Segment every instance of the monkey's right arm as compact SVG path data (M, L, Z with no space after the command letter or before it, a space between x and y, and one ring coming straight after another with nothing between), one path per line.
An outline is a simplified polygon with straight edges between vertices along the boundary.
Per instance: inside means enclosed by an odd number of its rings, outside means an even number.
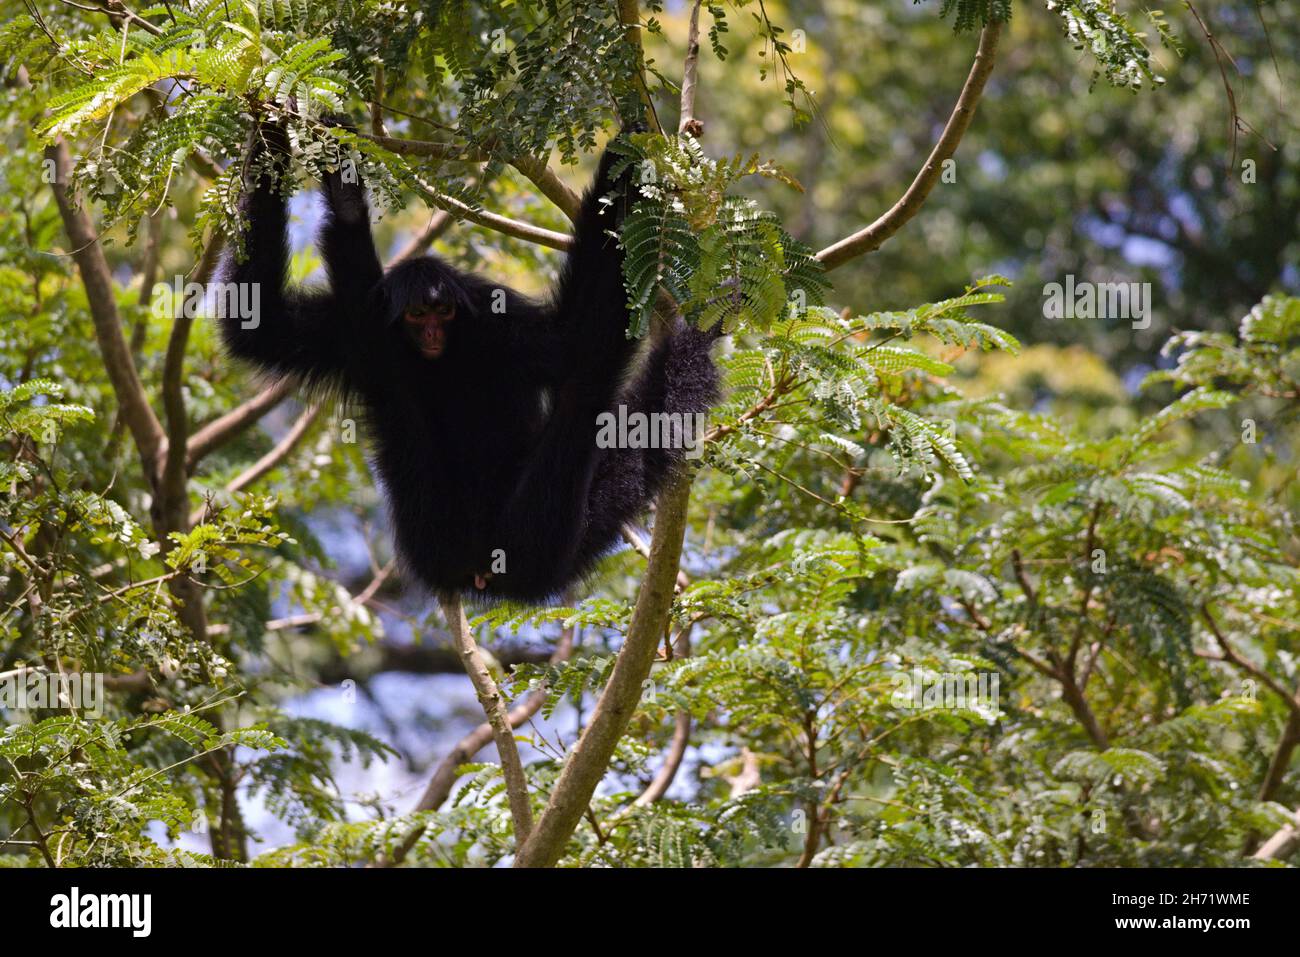
M352 159L347 157L339 169L326 173L321 185L326 207L326 214L318 240L331 288L343 307L349 310L366 308L370 296L383 277L383 270L374 244L364 183ZM354 131L354 124L346 116L338 115L325 118L326 125Z

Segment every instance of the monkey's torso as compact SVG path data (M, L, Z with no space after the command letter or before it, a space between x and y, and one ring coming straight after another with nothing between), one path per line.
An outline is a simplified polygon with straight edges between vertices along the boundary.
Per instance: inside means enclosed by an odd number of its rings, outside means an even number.
M419 385L399 397L366 396L375 471L384 486L399 554L408 567L430 590L477 590L495 598L535 597L536 583L528 582L527 595L520 592L511 576L511 558L502 524L517 483L546 426L545 389L541 382L512 382L508 388L492 388L492 364L454 355L426 364ZM475 589L475 584L491 573L487 588Z

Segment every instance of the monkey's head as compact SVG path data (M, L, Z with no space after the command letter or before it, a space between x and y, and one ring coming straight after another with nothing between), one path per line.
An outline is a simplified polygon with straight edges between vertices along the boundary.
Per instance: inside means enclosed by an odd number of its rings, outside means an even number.
M455 305L448 302L439 300L428 305L420 304L409 307L403 314L403 322L406 333L423 358L430 359L440 358L446 348L447 340L447 325L455 316Z
M446 352L452 340L452 324L458 315L468 315L471 309L469 296L455 269L431 257L421 257L401 264L390 271L383 281L382 288L388 324L399 331L421 358L428 360L440 359Z

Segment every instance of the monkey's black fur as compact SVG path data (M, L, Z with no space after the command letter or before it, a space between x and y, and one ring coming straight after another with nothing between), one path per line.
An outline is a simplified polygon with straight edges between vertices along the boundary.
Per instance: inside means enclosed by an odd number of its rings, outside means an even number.
M384 273L373 243L364 186L331 173L322 185L328 211L318 239L329 280L329 289L286 289L288 249L286 200L262 177L245 194L246 260L227 264L225 281L260 284L260 322L249 330L235 317L221 320L228 350L275 376L294 375L308 384L335 387L361 400L373 439L373 465L388 496L399 552L413 572L433 591L475 592L475 578L505 563L476 594L538 603L554 596L582 575L617 542L620 527L644 508L682 455L681 449L599 449L597 415L625 403L629 412L689 414L706 411L717 395L717 374L708 352L715 335L683 324L651 351L633 381L623 386L638 346L625 335L628 318L622 275L622 253L612 235L628 196L602 215L600 197L626 185L609 181L613 155L606 153L576 221L575 242L548 302L541 303L429 256L408 260ZM443 355L424 359L403 330L402 313L413 305L454 304ZM263 126L262 137L274 156L289 151L283 130Z

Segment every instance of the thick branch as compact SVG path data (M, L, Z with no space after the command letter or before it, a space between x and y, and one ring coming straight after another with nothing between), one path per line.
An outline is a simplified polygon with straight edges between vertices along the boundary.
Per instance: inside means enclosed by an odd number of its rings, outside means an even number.
M639 7L638 0L618 0L618 13L620 22L624 25L624 39L633 47L635 62L635 74L638 84L641 99L644 105L647 123L657 132L663 132L654 108L646 79Z
M383 119L382 105L385 95L385 65L381 62L376 65L374 76L374 98L370 104L371 130L372 134L378 136L387 136L388 132Z
M187 412L183 396L184 359L194 318L183 312L175 317L165 356L162 380L162 397L167 426L167 444L160 482L159 496L168 530L183 530L186 485L185 454L188 427Z
M658 498L649 560L628 631L611 676L582 735L573 748L532 835L516 855L516 867L547 867L555 865L582 817L638 704L670 612L686 525L692 474L684 469L673 476Z
M944 161L952 157L971 122L977 105L994 65L1002 22L989 22L981 32L977 53L954 110L926 162L904 194L888 211L867 227L821 250L816 257L827 270L833 269L856 257L875 250L915 216L940 178Z
M1098 750L1104 751L1109 749L1109 739L1088 702L1082 690L1076 682L1072 673L1060 677L1063 698Z
M448 626L452 632L466 671L470 678L493 733L502 767L515 832L516 846L521 848L528 839L532 826L532 816L527 785L511 725L504 706L504 699L483 658L474 639L458 595L449 592L440 598Z
M158 494L164 526L167 531L186 531L187 479L189 474L187 445L189 425L183 394L185 356L194 319L183 311L174 318L165 358L162 379L162 397L167 426L167 442ZM224 243L223 237L217 233L209 241L193 273L193 280L200 285L206 284L216 269Z
M1289 714L1282 733L1276 745L1267 770L1256 795L1258 801L1272 801L1283 784L1296 748L1300 745L1300 715L1293 711Z
M100 352L123 419L138 449L149 482L156 482L159 459L165 438L162 426L149 403L122 330L110 271L91 220L68 189L72 173L70 157L65 142L60 142L45 149L45 156L55 163L55 179L52 188L71 246L73 256L84 285Z
M141 282L137 300L138 306L145 307L149 306L157 276L160 259L159 251L161 243L162 225L162 213L156 213L145 217L146 234L144 256L140 272ZM145 324L142 319L139 328L143 329Z
M581 207L581 198L563 182L555 172L542 160L529 156L512 159L511 164L537 187L540 192L554 203L566 216L570 221L576 221Z
M674 732L664 756L664 761L650 783L635 800L610 817L605 826L607 832L617 825L639 808L647 807L663 798L675 779L690 743L692 724L690 712L684 709L676 714ZM674 654L680 657L690 656L690 633L692 626L688 624L679 634L674 646Z

